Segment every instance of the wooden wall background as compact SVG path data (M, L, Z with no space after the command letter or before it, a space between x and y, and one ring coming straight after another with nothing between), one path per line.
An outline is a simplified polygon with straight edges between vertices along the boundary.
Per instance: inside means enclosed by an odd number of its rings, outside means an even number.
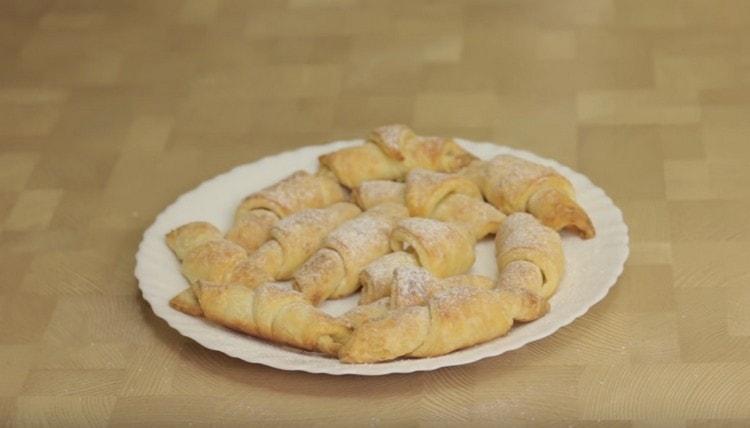
M0 7L0 425L183 425L189 423L223 425L461 425L474 424L606 426L750 426L750 130L750 2L741 0L532 0L528 1L328 0L246 1L234 0L86 1L5 0ZM132 273L139 236L166 205L205 179L238 165L289 148L362 135L373 126L394 121L408 123L421 133L453 135L511 145L557 159L587 174L621 205L631 230L632 255L614 292L582 318L551 337L501 357L435 372L374 378L334 377L285 372L245 363L206 350L167 327L141 299Z

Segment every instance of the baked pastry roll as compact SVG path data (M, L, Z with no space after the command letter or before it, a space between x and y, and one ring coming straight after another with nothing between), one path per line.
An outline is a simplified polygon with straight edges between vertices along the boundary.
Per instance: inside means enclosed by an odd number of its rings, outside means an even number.
M440 355L488 341L507 333L521 310L523 316L534 310L533 306L544 306L545 301L529 293L526 300L505 298L506 291L457 286L441 290L430 297L424 306L407 306L392 310L383 316L365 321L356 327L349 340L340 348L339 357L341 361L349 363L371 363L392 360L403 356L416 357L428 357ZM519 305L532 305L529 309Z
M326 236L337 227L348 220L353 218L362 212L352 203L340 202L325 208L317 209L306 209L279 221L271 230L271 238L253 253L239 264L235 270L226 278L225 283L237 283L250 288L254 288L266 282L291 279L293 272L321 247Z
M533 292L546 299L554 293L564 272L564 256L560 236L552 229L543 225L532 215L525 213L514 213L506 219L497 234L495 240L496 258L499 274L498 284L502 287L519 287Z
M469 228L477 241L489 234L496 232L505 215L483 200L479 188L469 179L461 175L440 173L419 168L408 173L405 183L378 180L365 182L353 190L354 201L365 210L382 201L405 203L408 208L411 216L428 218L459 223Z
M459 275L441 279L435 277L421 267L400 267L396 271L390 298L383 298L372 303L354 308L339 318L355 329L350 340L340 349L339 357L343 362L362 363L385 361L405 356L418 357L437 356L486 341L505 334L516 321L531 321L547 313L549 305L545 299L530 291L520 288L495 288L491 279L478 275Z
M436 276L441 278L466 272L471 268L475 260L474 246L475 240L467 229L458 224L423 218L414 217L401 220L391 234L390 243L393 251L409 251L415 255L420 265Z
M416 257L412 252L397 251L385 255L377 259L371 263L360 273L359 280L361 287L359 305L365 305L382 298L390 296L394 273L397 268L404 266L417 266L418 262Z
M363 304L356 306L340 316L339 318L353 329L358 327L366 322L386 316L390 311L390 299L386 297L374 301L367 304Z
M490 160L473 162L461 172L477 184L487 200L506 214L517 212L529 212L539 219L543 224L556 230L569 229L574 231L584 238L592 238L595 234L594 226L586 213L575 201L575 194L572 184L563 176L551 168L509 155L500 155Z
M166 235L165 239L168 246L180 261L184 259L188 252L194 248L209 241L220 240L223 238L221 233L218 228L207 222L198 221L185 224L171 231Z
M421 169L414 169L408 175L406 180L405 199L411 216L427 217L439 220L460 223L468 228L477 241L488 234L496 232L505 215L483 200L479 188L470 180L460 175L440 173Z
M168 247L173 251L177 258L181 261L187 256L190 251L210 241L220 241L224 239L219 229L207 222L198 221L185 224L169 232L165 238ZM201 316L202 312L198 303L196 296L191 288L187 288L168 302L173 308L193 316Z
M203 316L203 312L199 302L192 288L188 287L173 297L169 302L171 307L179 311L189 315L199 317Z
M207 231L211 231L216 228L194 223L190 223L172 231L167 236L168 244L178 256L182 255L181 272L188 281L189 285L193 288L200 280L221 282L242 261L247 257L246 251L238 245L219 236L215 239L205 241L197 237L200 235L207 236ZM194 295L194 290L187 288L170 300L171 307L189 315L200 316L202 312Z
M252 194L245 198L238 207L235 213L234 224L227 233L227 238L245 248L247 252L252 252L270 238L271 227L279 220L307 208L321 208L345 199L345 194L342 188L331 175L324 173L311 174L304 171L297 171L277 183Z
M329 298L340 298L351 294L357 290L359 283L359 274L369 263L390 251L390 234L398 221L409 216L406 208L399 204L387 203L379 205L344 223L327 236L321 248L294 273L294 287L306 296L315 305Z
M350 335L350 327L343 321L329 315L312 306L300 293L280 284L268 283L254 290L238 285L201 284L198 296L206 318L229 328L272 341L311 351L316 351L332 355L336 355L342 344L346 342Z
M282 279L289 279L293 271L318 249L326 235L338 225L360 213L359 208L352 204L343 202L319 209L305 209L274 224L271 233L272 238L248 257L247 252L240 246L220 236L216 237L217 230L204 224L189 224L176 229L167 235L167 241L176 253L188 253L183 257L181 271L192 286L201 281L217 284L238 284L253 288L266 282ZM195 305L196 299L187 297L184 290L169 302L173 308L192 315L200 314L200 309ZM208 235L215 237L211 240L206 239Z
M401 182L382 180L363 181L359 186L352 189L352 199L361 209L366 210L383 203L392 203L405 204L405 184Z
M404 125L389 125L375 129L363 145L341 149L319 157L320 164L331 170L342 184L350 188L358 187L362 182L370 180L396 180L403 179L409 170L419 167L439 171L454 172L469 164L475 157L462 148L451 139L447 138L417 136L411 129Z
M390 294L389 304L391 309L396 309L408 306L423 305L435 294L446 289L456 287L473 287L485 289L491 289L495 287L495 282L485 276L465 274L439 279L435 277L422 267L405 266L397 268L394 274Z

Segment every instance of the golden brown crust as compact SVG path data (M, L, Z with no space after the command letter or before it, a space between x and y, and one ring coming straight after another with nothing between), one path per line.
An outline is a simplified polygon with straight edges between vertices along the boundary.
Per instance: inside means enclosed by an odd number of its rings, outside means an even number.
M461 175L440 173L416 168L407 175L405 198L407 206L412 216L432 218L461 224L468 228L477 241L490 233L495 233L505 216L495 208L483 200L479 188L468 178Z
M169 232L165 238L168 247L172 250L179 260L183 260L188 253L193 249L209 241L218 240L222 239L221 232L214 226L207 222L198 221L185 224Z
M359 283L359 273L371 262L390 251L389 237L398 220L408 215L406 208L399 204L386 203L379 205L344 223L326 237L322 248L297 270L294 275L294 287L302 292L315 305L329 298L337 298L349 295L357 290Z
M306 210L304 215L296 217L293 222L282 220L271 230L272 237L281 245L284 255L284 259L279 272L274 276L278 279L290 279L294 271L321 246L326 236L339 225L361 213L360 209L351 203L338 203L324 209L312 210Z
M337 182L324 174L311 174L305 171L296 171L291 175L272 185L248 196L241 202L235 214L235 220L243 217L251 211L257 209L266 209L276 214L280 219L307 208L321 208L344 199L345 193Z
M584 239L589 239L595 237L595 229L590 219L586 213L568 193L562 192L556 189L545 189L537 192L531 196L528 202L527 207L528 212L535 216L545 225L557 231L565 229L574 232Z
M416 357L427 357L440 355L488 341L507 333L515 321L532 321L546 314L550 308L547 300L528 290L520 288L507 288L495 289L491 279L477 275L461 275L441 280L434 277L420 267L401 267L396 270L391 297L387 303L385 298L353 310L341 317L355 329L349 341L340 350L339 357L342 361L350 363L366 363L386 361L405 356Z
M435 209L429 217L443 221L448 221L460 224L466 227L477 241L490 234L496 233L506 216L494 207L480 199L476 199L462 194L451 194L444 199Z
M489 278L479 275L468 274L458 275L440 279L434 277L426 270L420 267L405 266L397 268L394 273L390 299L390 309L396 309L408 306L424 305L435 295L449 288L468 287L488 290L495 287L494 282Z
M349 363L369 363L386 361L405 356L416 357L426 357L442 355L460 349L482 343L503 335L512 327L514 316L509 310L514 310L514 306L506 303L502 294L497 291L471 287L453 287L438 292L427 301L425 306L407 306L389 311L387 314L362 323L356 327L349 340L339 351L341 361Z
M505 313L512 317L514 321L529 322L542 317L549 311L550 307L548 300L533 292L520 288L512 288L498 288L497 292L505 307Z
M483 289L491 289L495 287L495 282L486 276L474 274L464 274L460 275L456 275L441 279L439 284L442 289L465 286L466 287L471 287Z
M321 164L332 171L341 183L350 188L354 188L368 180L402 180L411 169L422 168L439 171L454 172L471 162L475 157L462 148L451 139L435 137L422 137L415 135L413 131L404 125L386 125L378 128L371 132L366 143L360 146L346 148L324 155L319 158Z
M381 257L369 264L360 274L359 279L361 286L361 291L359 304L362 305L368 304L382 298L390 296L394 272L398 267L405 266L417 266L418 263L415 255L411 253L402 251L397 251Z
M206 318L219 324L254 336L312 351L318 351L333 355L337 353L342 344L348 340L350 329L345 322L330 316L311 306L301 294L279 284L269 283L254 290L238 285L219 286L208 284L202 284L200 299Z
M243 248L225 239L209 241L191 250L184 258L182 264L182 273L192 285L200 280L209 282L222 283L225 277L243 260L248 256Z
M173 297L169 302L170 306L175 309L186 314L198 317L203 316L203 312L197 298L193 292L192 288L188 287L178 294Z
M342 362L351 363L371 363L392 360L408 354L422 344L429 328L429 310L422 306L411 306L398 310L389 312L386 316L364 323L354 330L349 340L341 347L338 356Z
M496 258L499 272L503 272L510 263L522 260L530 262L537 266L543 275L544 281L540 288L539 294L544 298L549 298L556 290L564 271L564 258L560 236L553 230L543 225L530 214L522 213L514 213L507 218L496 235L495 245L496 249Z
M451 194L463 194L478 199L482 197L479 189L472 181L465 177L454 174L447 174L430 171L419 168L411 171L408 175L406 181L406 185L405 200L411 216L420 217L429 217L441 201Z
M390 297L390 309L396 309L411 306L415 306L424 305L431 295L435 293L439 286L439 280L432 275L424 268L418 267L405 266L395 270L392 283Z
M238 216L234 223L226 235L227 239L243 247L246 251L251 252L255 250L270 238L270 231L274 224L281 218L273 212L265 209L252 209L242 216Z
M460 172L478 185L487 200L506 214L528 211L537 216L546 225L556 230L567 228L577 231L581 237L588 238L595 236L594 227L585 211L575 201L575 193L572 185L567 179L552 168L541 165L510 155L500 155L488 161L476 161Z
M339 225L359 214L360 210L354 204L341 202L322 209L307 209L291 215L275 224L271 232L272 239L266 242L237 267L228 277L229 282L242 284L250 288L254 288L266 282L289 279L292 273L308 259L323 243L326 236Z
M510 262L505 265L498 275L497 284L497 288L518 288L525 289L538 295L543 295L544 277L540 268L532 262L521 259Z
M362 184L352 190L352 197L354 202L363 210L367 210L380 204L387 203L392 203L403 204L405 199L405 183L383 180L364 181Z
M499 294L491 290L484 290L471 287L459 287L446 289L432 297L428 302L430 321L428 332L421 345L408 355L416 357L426 357L442 355L460 349L490 340L505 334L513 324L513 320L505 311L505 307Z
M405 250L414 252L420 264L437 277L444 277L464 273L470 269L475 260L473 236L460 225L436 220L415 217L402 220L391 234L391 248L395 251Z
M408 171L403 163L390 157L373 143L366 143L360 146L348 147L319 157L319 162L333 172L341 184L349 188L354 188L366 181L379 179L386 180L401 179Z
M361 304L351 309L339 317L347 325L353 328L357 328L358 327L366 322L381 318L388 314L390 309L390 299L386 297L374 301L367 304Z
M233 225L227 234L227 238L240 245L249 252L253 251L271 237L270 233L273 226L278 220L305 209L312 208L321 208L346 199L344 191L332 175L324 173L310 174L305 171L297 171L280 181L248 196L242 201L236 210Z

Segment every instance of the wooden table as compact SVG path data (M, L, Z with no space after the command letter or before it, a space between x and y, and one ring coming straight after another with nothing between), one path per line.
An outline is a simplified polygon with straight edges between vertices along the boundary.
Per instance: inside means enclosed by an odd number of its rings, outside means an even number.
M657 425L750 424L750 122L750 1L510 1L292 0L268 3L230 0L183 0L122 2L74 2L68 7L21 0L0 4L0 423L71 425L169 424L386 425L504 423L510 425ZM204 180L237 165L286 149L362 135L371 128L389 122L410 123L419 133L452 135L507 144L557 159L588 175L615 199L631 229L631 256L621 279L604 301L559 333L514 352L471 365L423 373L370 378L285 372L239 361L205 349L165 325L141 299L133 273L135 251L143 231L166 205Z

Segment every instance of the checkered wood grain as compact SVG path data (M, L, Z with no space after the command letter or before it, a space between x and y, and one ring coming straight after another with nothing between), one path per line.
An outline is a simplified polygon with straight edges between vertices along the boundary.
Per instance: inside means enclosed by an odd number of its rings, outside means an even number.
M552 0L506 1L297 0L254 2L236 0L88 1L9 0L0 3L0 382L0 425L254 424L286 425L459 425L476 424L606 426L744 426L750 424L750 151L750 2L739 0ZM288 372L248 364L205 349L169 328L141 299L133 274L134 254L142 232L167 204L202 181L234 166L283 150L361 135L374 126L391 122L409 123L419 132L494 141L557 159L585 173L614 198L631 229L631 255L621 280L603 302L555 335L498 358L432 372L374 378L334 377Z

